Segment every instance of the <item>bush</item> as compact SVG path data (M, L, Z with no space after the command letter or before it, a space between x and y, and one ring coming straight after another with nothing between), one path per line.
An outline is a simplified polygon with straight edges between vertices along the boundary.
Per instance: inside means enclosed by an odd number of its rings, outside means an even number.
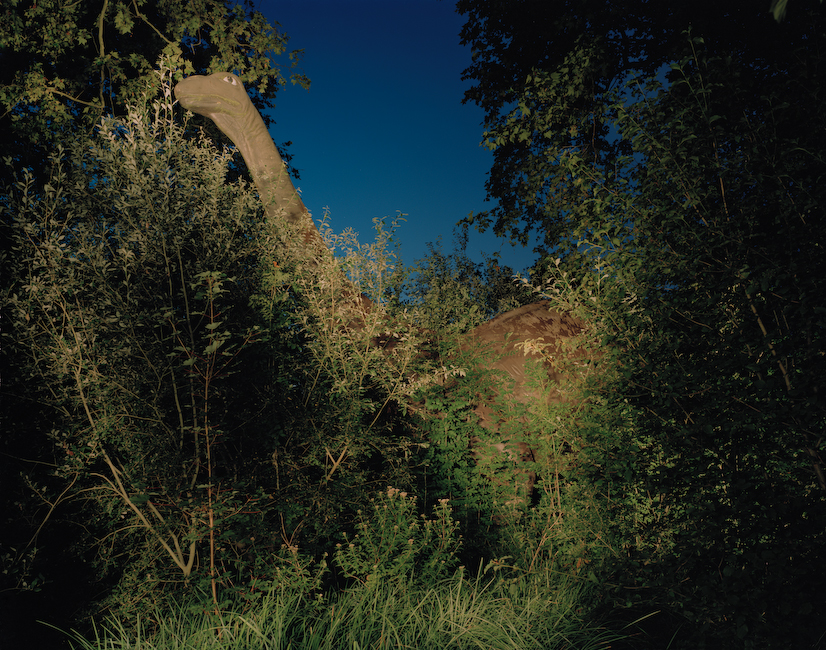
M374 511L367 516L360 511L355 536L350 540L345 532L343 544L338 544L334 560L346 577L354 579L363 584L373 581L404 580L423 585L432 584L451 574L457 563L456 553L461 543L456 533L458 525L453 521L447 500L441 500L434 509L434 520L418 516L415 497L392 487L371 502Z

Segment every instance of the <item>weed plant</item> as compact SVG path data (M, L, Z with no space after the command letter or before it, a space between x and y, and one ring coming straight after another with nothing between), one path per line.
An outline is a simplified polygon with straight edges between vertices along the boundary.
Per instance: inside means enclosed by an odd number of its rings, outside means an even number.
M584 621L578 607L588 587L561 580L555 592L537 592L527 578L512 582L480 571L472 578L461 568L450 577L428 586L419 583L412 577L369 582L317 600L308 600L299 593L274 588L251 607L241 607L217 613L183 602L173 611L155 612L132 624L120 619L110 619L89 638L73 635L72 647L81 650L169 650L185 648L236 650L304 650L376 648L455 649L473 648L504 649L604 648L621 637Z
M559 570L555 555L534 553L527 571L518 558L493 560L470 575L463 565L454 569L461 540L447 502L438 502L431 519L417 514L414 498L392 487L376 496L369 511L361 513L356 535L339 545L332 562L349 581L345 587L320 591L321 577L327 568L324 560L311 567L301 560L297 548L282 548L282 561L270 581L265 581L217 609L205 593L181 597L168 607L157 606L136 617L111 616L90 635L71 634L72 647L81 650L167 650L183 648L247 649L408 648L519 648L603 648L621 636L591 622L586 604L594 601L596 581ZM524 539L537 529L535 521L511 522L510 528L522 528ZM549 538L546 526L540 545Z

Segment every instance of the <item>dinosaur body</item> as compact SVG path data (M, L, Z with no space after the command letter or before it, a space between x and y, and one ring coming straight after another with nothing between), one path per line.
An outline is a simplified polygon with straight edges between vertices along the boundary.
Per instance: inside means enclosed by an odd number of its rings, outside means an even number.
M569 316L550 310L547 300L526 305L499 315L471 330L467 336L491 347L496 357L492 364L493 369L504 371L513 382L513 395L516 400L527 404L541 397L531 389L526 371L526 362L531 359L542 362L550 380L557 382L562 378L548 360L549 351L559 352L560 341L578 335L582 326ZM480 416L481 425L487 428L493 428L490 410L483 407L476 413ZM519 346L527 341L535 342L531 351L525 351ZM561 396L551 393L551 401L561 401Z

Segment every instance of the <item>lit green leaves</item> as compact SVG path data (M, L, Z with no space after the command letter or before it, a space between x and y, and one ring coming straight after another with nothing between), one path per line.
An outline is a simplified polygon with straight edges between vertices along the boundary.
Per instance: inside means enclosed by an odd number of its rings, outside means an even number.
M64 128L77 122L88 129L104 114L124 114L126 102L136 102L148 88L159 88L154 70L161 55L177 75L232 70L240 74L248 87L255 86L266 103L289 78L306 88L310 82L303 74L289 74L273 62L286 51L287 38L264 19L263 15L242 4L231 8L217 0L175 0L160 3L119 1L99 3L40 0L6 4L0 26L0 46L12 67L0 89L0 107L16 137L21 143L60 140ZM292 52L286 67L294 67L298 55Z
M235 388L250 379L225 381L236 369L238 353L259 340L258 325L248 306L259 256L260 202L246 185L225 183L231 153L216 151L206 139L186 140L169 99L130 111L126 118L103 120L91 135L81 131L51 152L52 167L39 179L28 169L6 171L16 178L0 199L0 226L15 255L1 256L2 300L11 327L4 331L3 349L12 350L21 376L32 375L30 398L63 433L55 450L54 480L67 477L66 494L80 484L95 522L88 522L90 534L110 538L106 550L130 547L129 557L152 563L159 573L192 570L191 560L208 530L188 492L193 485L208 483L217 461L204 459L204 449L216 443L229 411L246 419L238 394L246 401L251 390ZM169 70L155 77L170 92ZM126 518L133 535L120 538ZM235 498L233 493L225 493L224 503ZM158 556L156 543L167 552Z

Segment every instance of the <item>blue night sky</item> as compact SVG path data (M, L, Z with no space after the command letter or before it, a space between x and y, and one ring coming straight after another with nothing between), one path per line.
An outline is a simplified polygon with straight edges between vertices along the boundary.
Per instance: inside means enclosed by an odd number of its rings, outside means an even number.
M493 158L481 145L483 111L474 105L460 103L468 83L461 80L461 72L470 64L470 50L458 43L463 20L450 0L261 0L256 7L272 22L277 22L290 38L288 48L306 50L299 67L312 81L309 92L290 84L278 94L271 133L277 143L292 141L293 165L299 169L302 198L317 221L329 206L333 230L341 231L349 227L359 232L361 241L373 241L372 218L407 213L407 219L398 233L403 261L408 264L425 255L427 242L436 242L441 235L444 251L453 251L453 226L470 212L486 210L484 183ZM472 232L468 252L475 261L482 261L481 253L501 252L503 262L518 271L530 265L535 257L529 248L513 247L489 233L483 235Z

